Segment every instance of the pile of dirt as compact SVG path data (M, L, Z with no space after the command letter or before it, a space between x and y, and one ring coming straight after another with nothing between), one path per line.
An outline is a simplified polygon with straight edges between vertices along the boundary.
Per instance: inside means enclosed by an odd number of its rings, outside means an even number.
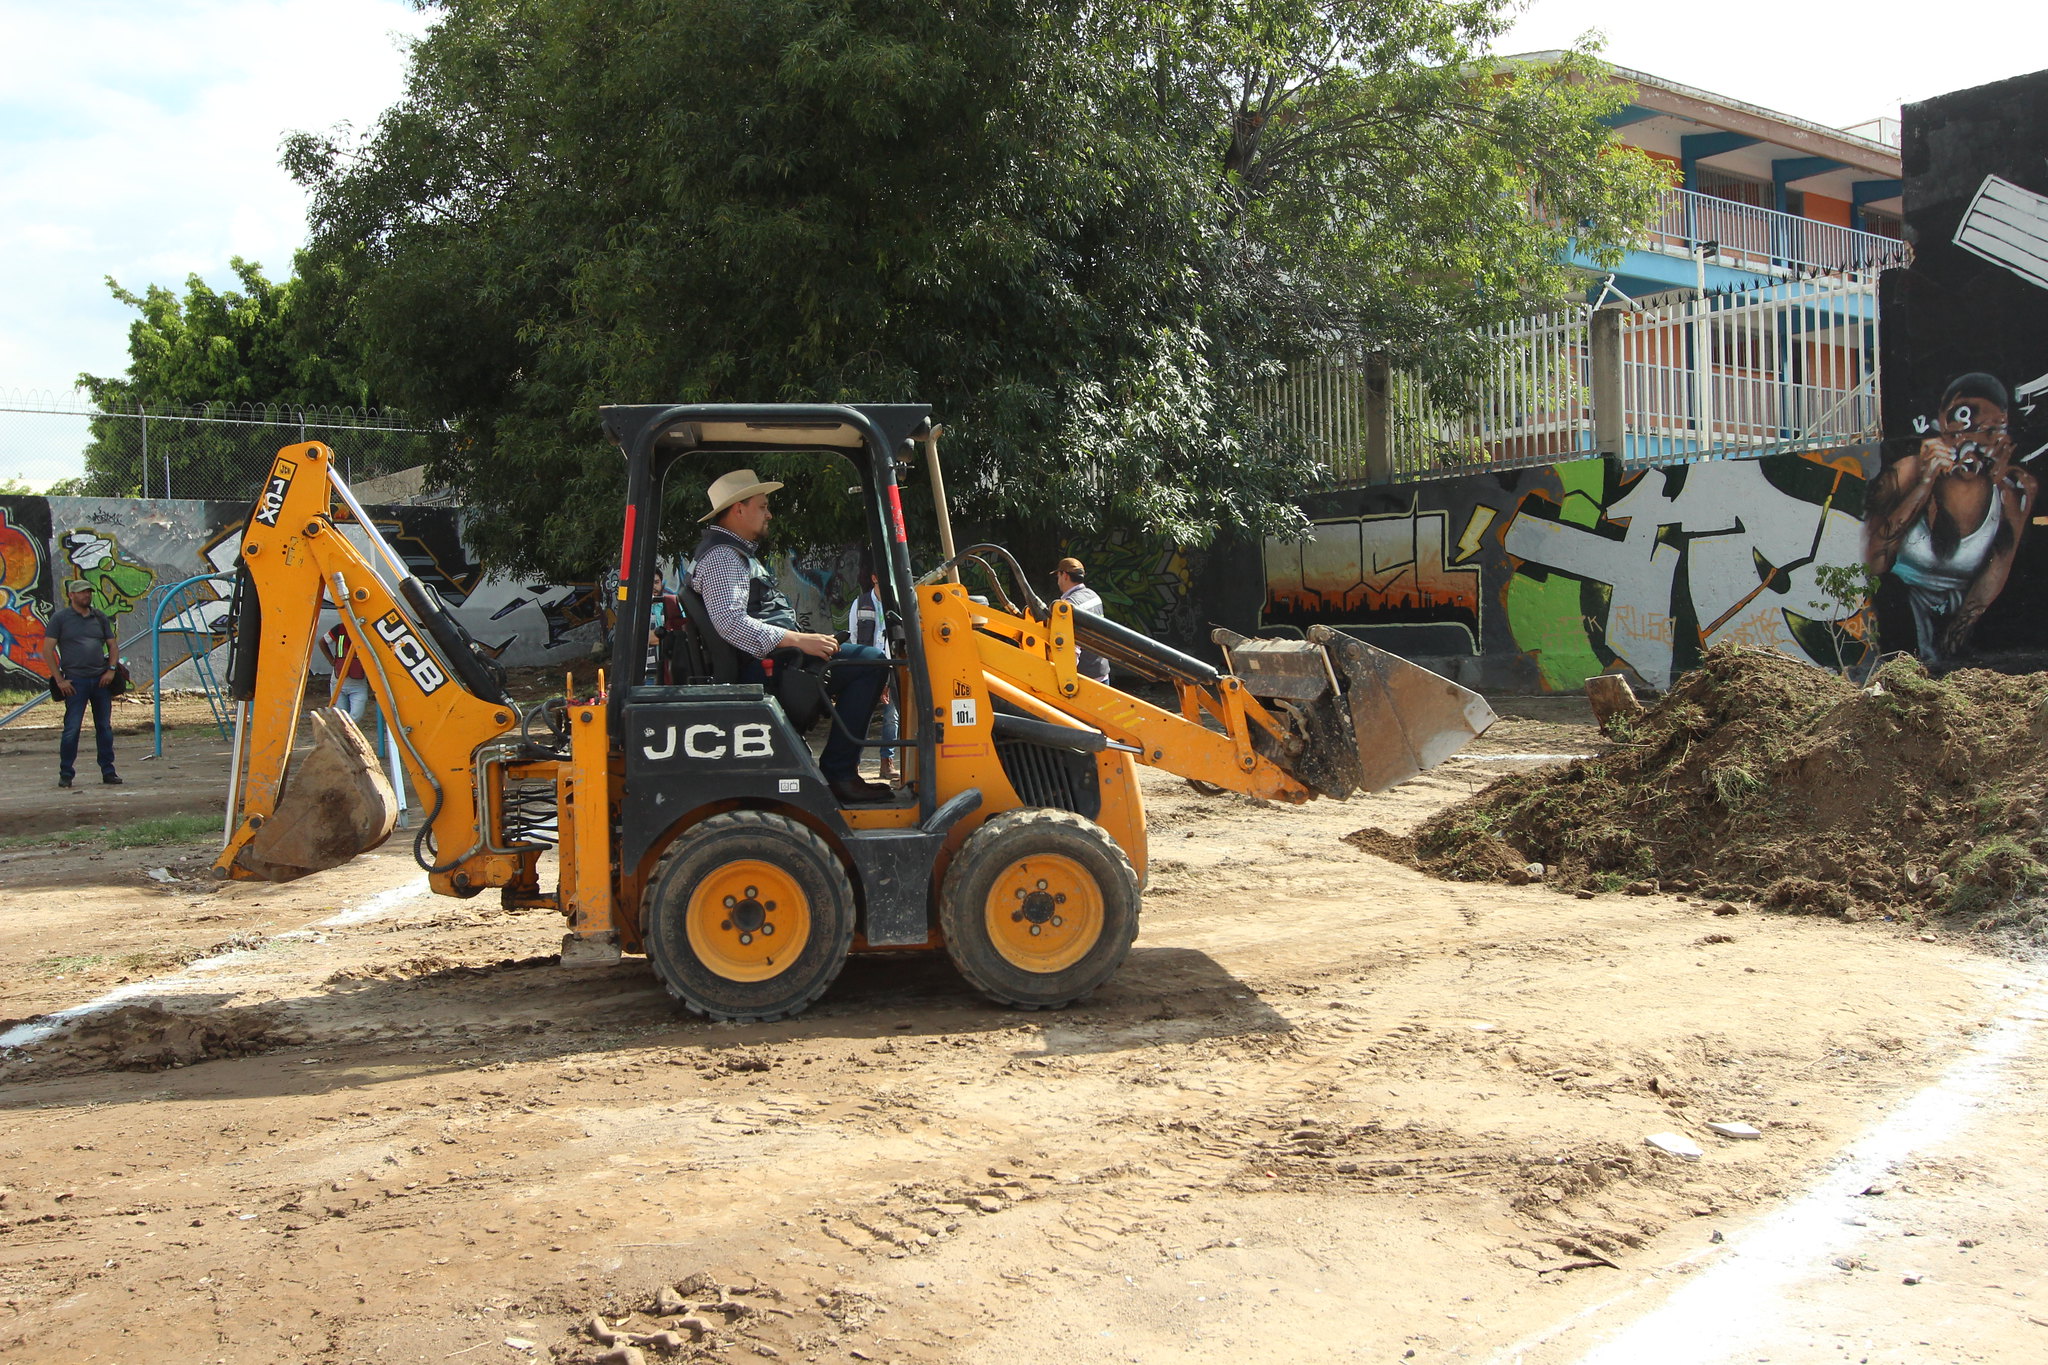
M1434 875L1463 880L1512 880L1517 869L1541 863L1547 881L1574 890L1668 890L1720 899L1753 899L1775 908L1847 915L1956 916L1976 930L2033 924L2048 884L2048 833L2041 828L2048 760L2048 674L2011 676L1973 669L1934 679L1910 658L1887 661L1864 688L1776 652L1718 646L1651 709L1614 727L1614 751L1501 781L1427 821L1416 833L1416 863Z
M278 1011L261 1007L185 1013L151 1001L91 1013L43 1041L29 1045L7 1065L0 1065L0 1080L17 1080L105 1069L152 1071L178 1067L209 1059L240 1056L300 1042L302 1038L283 1029Z

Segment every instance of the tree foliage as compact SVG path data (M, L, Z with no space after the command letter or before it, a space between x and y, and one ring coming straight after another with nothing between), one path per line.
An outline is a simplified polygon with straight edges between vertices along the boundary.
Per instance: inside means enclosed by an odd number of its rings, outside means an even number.
M1315 473L1303 450L1258 416L1258 389L1307 356L1371 348L1445 378L1476 363L1467 331L1573 288L1557 260L1572 237L1596 251L1623 240L1649 212L1656 175L1596 121L1619 102L1583 54L1546 67L1503 65L1480 55L1503 25L1495 0L1050 0L441 0L439 20L413 51L407 93L365 137L298 135L286 163L314 195L313 259L345 280L348 337L371 383L410 411L457 424L434 472L479 514L472 531L493 561L560 575L590 570L612 542L621 479L596 423L602 403L662 401L929 401L949 429L949 485L963 517L1086 532L1127 525L1198 544L1225 527L1258 534L1300 525L1289 500Z
M217 291L196 274L188 277L184 295L155 284L139 295L108 279L112 296L141 314L129 327L129 364L125 375L107 378L81 374L78 381L105 416L94 418L79 491L132 496L144 488L142 428L132 414L151 413L148 442L150 490L161 495L168 460L170 489L188 496L244 495L284 439L298 439L290 425L247 429L217 421L175 420L173 415L243 416L251 409L358 411L372 406L374 396L329 332L344 299L339 268L328 264L274 283L257 264L236 256L230 263L241 288ZM420 446L413 437L390 438L410 449Z

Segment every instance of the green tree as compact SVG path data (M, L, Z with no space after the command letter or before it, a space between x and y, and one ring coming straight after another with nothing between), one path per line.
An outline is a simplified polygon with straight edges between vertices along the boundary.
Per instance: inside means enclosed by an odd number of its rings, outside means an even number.
M1573 288L1558 259L1569 242L1609 251L1649 213L1657 175L1596 121L1621 101L1584 53L1545 67L1501 65L1480 55L1503 25L1496 0L1126 0L1111 5L1005 0L442 0L438 22L413 51L407 92L365 138L296 136L285 161L313 195L313 259L346 277L348 339L372 384L407 409L457 426L433 472L477 513L471 532L493 562L564 576L590 571L615 541L620 474L596 424L601 403L671 400L930 401L950 429L948 480L963 518L1089 532L1128 526L1196 545L1225 528L1256 534L1300 526L1290 499L1316 474L1304 451L1256 415L1255 393L1301 358L1342 348L1385 350L1444 383L1480 363L1467 331ZM692 528L671 516L674 550Z
M137 294L108 279L114 297L141 314L130 326L128 372L112 379L81 374L79 382L105 416L92 420L85 476L66 487L113 496L142 492L143 427L134 414L149 413L147 444L151 492L162 494L167 460L170 488L183 496L247 496L279 445L299 438L294 422L269 427L174 418L248 416L251 409L291 412L366 409L374 399L355 366L327 334L342 303L339 269L330 264L276 283L265 277L259 264L236 257L230 262L241 288L218 292L196 274L188 278L183 296L156 284ZM407 446L420 459L424 448L410 433L371 437L371 446Z

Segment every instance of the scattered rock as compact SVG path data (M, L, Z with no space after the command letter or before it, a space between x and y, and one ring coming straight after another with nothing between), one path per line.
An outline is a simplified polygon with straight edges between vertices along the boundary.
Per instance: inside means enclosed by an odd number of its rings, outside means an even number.
M1577 888L1573 893L1576 899L1589 900L1594 898L1595 892L1585 888Z
M1906 1285L1917 1285L1922 1283L1926 1277L1923 1272L1907 1272L1902 1277L1902 1283Z
M1612 721L1617 717L1632 720L1642 714L1644 709L1626 678L1617 674L1604 674L1585 679L1585 689L1594 719L1604 735L1613 735Z
M1747 1122L1733 1121L1713 1121L1706 1124L1708 1129L1724 1137L1739 1140L1749 1140L1760 1139L1762 1131Z
M658 1289L653 1299L652 1312L657 1316L667 1317L686 1313L689 1308L689 1302L681 1296L673 1286L664 1285Z
M645 1353L637 1347L630 1345L621 1345L615 1347L594 1359L593 1365L648 1365Z
M1646 1145L1688 1161L1698 1161L1704 1156L1704 1150L1695 1141L1681 1134L1665 1132L1649 1135L1644 1140Z
M1703 937L1699 942L1704 945L1712 945L1736 942L1734 935L1723 933L1713 933Z
M1736 915L1740 913L1738 907L1729 902L1724 901L1712 906L1712 913L1717 916L1727 917Z
M537 1347L537 1343L531 1340L519 1337L506 1337L503 1344L518 1351L533 1352Z
M1658 890L1655 880L1643 879L1630 882L1624 888L1627 895L1642 896L1653 894Z
M1859 1193L1863 1196L1882 1196L1888 1193L1888 1186L1880 1183L1873 1183Z

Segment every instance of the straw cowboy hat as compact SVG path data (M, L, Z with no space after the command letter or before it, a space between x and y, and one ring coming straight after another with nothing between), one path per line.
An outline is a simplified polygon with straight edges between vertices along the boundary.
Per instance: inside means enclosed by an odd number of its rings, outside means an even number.
M785 486L782 482L760 480L753 469L740 469L731 471L721 476L710 485L708 492L712 510L697 520L701 523L712 521L731 506L757 495L773 492Z

